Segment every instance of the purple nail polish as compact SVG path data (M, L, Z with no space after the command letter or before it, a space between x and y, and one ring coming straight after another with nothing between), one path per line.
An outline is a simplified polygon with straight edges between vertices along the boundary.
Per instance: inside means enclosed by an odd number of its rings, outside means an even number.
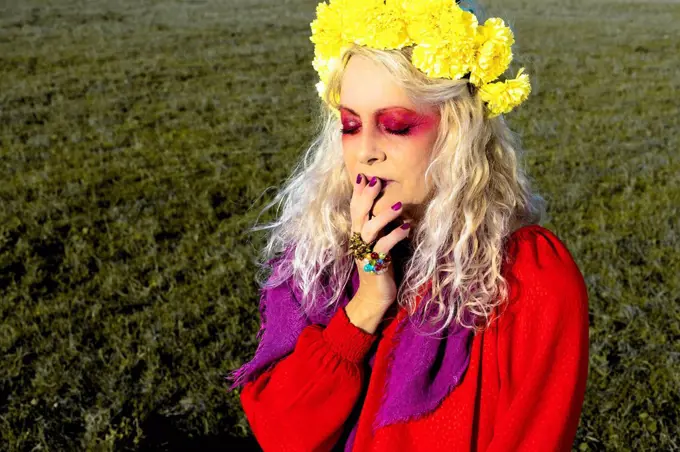
M357 175L356 183L358 184L360 183L362 179L362 175L360 174Z
M394 204L391 208L396 211L397 210L399 210L401 208L402 204L401 202L398 202Z
M405 230L410 228L410 223L405 223L401 225L401 229L405 229Z
M374 176L369 183L369 186L374 187L377 182L377 178L378 177Z

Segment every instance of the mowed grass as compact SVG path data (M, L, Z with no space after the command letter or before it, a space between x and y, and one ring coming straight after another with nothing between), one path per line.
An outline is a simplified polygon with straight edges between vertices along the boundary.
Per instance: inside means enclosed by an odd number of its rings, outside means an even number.
M164 2L147 0L3 2L0 17L0 281L0 437L7 450L254 448L250 433L235 391L228 394L224 375L253 356L259 324L255 258L264 237L245 233L311 139L317 102L309 28L317 2L258 0ZM679 230L680 170L677 93L680 76L679 4L670 1L496 0L484 2L490 14L503 17L516 29L516 67L525 66L535 89L530 99L508 118L527 148L526 165L539 190L549 200L550 221L544 224L567 244L585 277L590 295L591 364L585 404L574 450L680 450L680 245Z

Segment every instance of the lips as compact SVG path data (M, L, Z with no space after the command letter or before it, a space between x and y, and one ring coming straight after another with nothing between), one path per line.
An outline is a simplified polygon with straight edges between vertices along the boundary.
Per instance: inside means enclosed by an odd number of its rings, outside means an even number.
M378 177L379 181L380 179L381 185L382 187L386 186L393 182L393 180L387 179L382 178ZM367 180L369 181L375 176L367 176Z

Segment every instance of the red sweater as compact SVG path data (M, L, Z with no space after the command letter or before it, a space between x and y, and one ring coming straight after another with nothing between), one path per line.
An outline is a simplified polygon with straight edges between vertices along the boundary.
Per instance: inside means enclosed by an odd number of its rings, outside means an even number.
M586 389L589 350L587 291L583 277L565 245L550 231L538 225L521 227L511 235L508 250L515 259L502 270L510 286L510 304L491 328L473 336L469 366L461 382L437 409L415 421L387 425L371 435L371 423L377 410L384 382L387 356L396 322L392 320L382 333L368 334L351 323L343 309L338 309L327 326L309 325L299 336L295 350L256 380L245 385L241 393L242 406L256 438L265 451L320 451L341 450L344 444L336 444L345 430L354 427L347 422L353 410L361 410L352 451L476 451L497 452L520 451L570 451L575 436ZM364 365L369 349L378 341L373 370ZM403 319L407 312L400 307L397 319Z

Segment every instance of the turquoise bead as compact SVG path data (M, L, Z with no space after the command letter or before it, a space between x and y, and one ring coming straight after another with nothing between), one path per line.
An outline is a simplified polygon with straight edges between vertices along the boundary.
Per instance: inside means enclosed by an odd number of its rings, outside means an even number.
M369 272L373 270L373 266L369 264L366 264L364 267L364 271Z

